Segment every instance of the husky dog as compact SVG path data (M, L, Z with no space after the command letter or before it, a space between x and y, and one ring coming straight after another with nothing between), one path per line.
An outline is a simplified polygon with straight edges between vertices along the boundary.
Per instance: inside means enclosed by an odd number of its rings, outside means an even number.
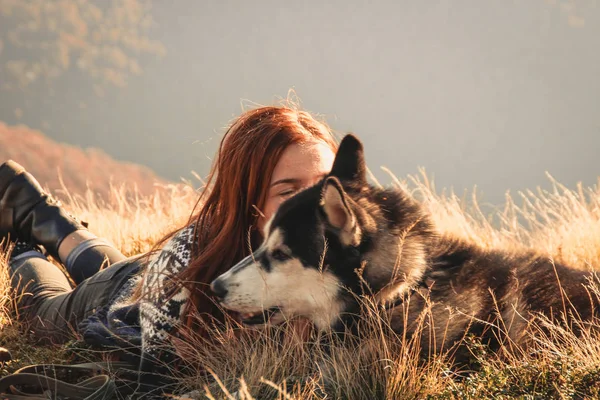
M359 318L361 309L358 298L368 296L388 310L393 331L414 333L425 309L429 314L427 328L421 330L421 345L431 351L441 351L461 342L467 332L476 335L491 345L500 345L499 329L510 343L522 345L527 341L526 331L534 315L541 313L549 318L568 323L575 317L578 321L588 321L597 315L598 299L588 288L590 281L598 282L593 274L555 263L547 256L530 251L485 250L475 244L439 233L423 206L399 189L382 189L371 186L367 181L362 143L353 135L347 135L341 142L330 174L317 184L300 192L282 204L266 226L264 242L256 251L213 281L211 287L224 307L240 313L245 324L277 323L294 316L308 317L321 330L343 330Z

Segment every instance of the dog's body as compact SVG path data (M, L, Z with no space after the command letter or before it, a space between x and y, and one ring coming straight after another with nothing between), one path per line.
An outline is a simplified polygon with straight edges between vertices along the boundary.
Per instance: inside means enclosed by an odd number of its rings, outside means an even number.
M225 307L243 313L247 323L262 323L264 313L269 315L271 324L298 315L310 318L318 328L339 330L352 324L361 312L357 296L370 296L390 309L392 327L395 331L412 333L417 329L424 310L430 311L420 332L422 346L429 351L450 349L469 332L496 346L504 339L521 346L527 342L526 330L533 314L541 313L553 319L566 314L566 322L574 315L585 322L594 316L599 302L586 288L593 275L552 262L551 258L530 252L486 251L475 244L442 235L435 228L429 216L417 202L401 191L374 188L367 183L362 146L356 137L349 135L342 141L330 175L318 184L299 193L282 204L265 229L265 241L258 250L213 282Z

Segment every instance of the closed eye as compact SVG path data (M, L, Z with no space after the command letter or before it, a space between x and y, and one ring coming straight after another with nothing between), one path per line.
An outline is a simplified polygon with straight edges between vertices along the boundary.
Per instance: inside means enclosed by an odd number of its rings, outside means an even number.
M290 189L288 190L283 191L279 193L278 192L278 196L283 197L288 197L292 195L298 191L294 189Z
M274 260L282 262L287 260L291 258L288 254L283 251L279 249L276 250L271 253L271 256Z

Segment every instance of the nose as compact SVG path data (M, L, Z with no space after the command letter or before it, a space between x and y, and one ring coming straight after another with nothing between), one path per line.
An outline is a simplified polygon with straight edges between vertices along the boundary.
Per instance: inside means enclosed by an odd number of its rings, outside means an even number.
M221 300L225 298L227 294L228 291L222 279L215 279L211 284L211 289L214 294Z

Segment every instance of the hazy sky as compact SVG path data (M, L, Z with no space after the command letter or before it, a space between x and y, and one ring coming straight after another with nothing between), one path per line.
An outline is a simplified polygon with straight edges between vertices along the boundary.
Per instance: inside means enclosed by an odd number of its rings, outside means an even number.
M158 25L151 35L166 44L167 57L144 64L144 74L131 80L127 88L97 99L90 90L82 90L77 81L65 81L59 98L39 99L39 113L24 115L21 121L59 140L85 146L99 146L115 157L146 164L168 178L191 177L190 170L205 174L223 128L239 111L242 98L268 105L294 87L307 110L322 113L335 131L353 131L364 140L368 165L385 184L391 181L379 168L385 165L400 177L416 173L420 165L435 179L437 188L452 187L458 192L477 186L485 202L502 203L505 190L517 191L547 184L545 170L571 188L578 180L587 185L595 184L600 171L600 7L597 1L555 2L541 0L381 1L202 1L154 1L154 18ZM4 106L0 119L11 122L12 111ZM79 110L72 106L83 100L88 108Z

